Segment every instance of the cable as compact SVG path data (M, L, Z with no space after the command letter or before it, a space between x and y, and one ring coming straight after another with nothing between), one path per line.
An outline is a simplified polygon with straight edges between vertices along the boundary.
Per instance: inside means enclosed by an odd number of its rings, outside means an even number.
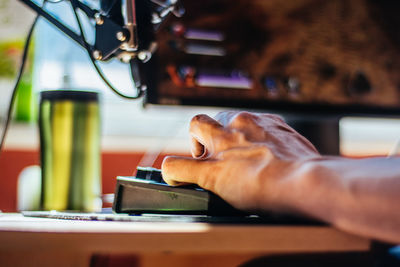
M107 80L99 66L97 64L91 52L91 50L88 43L87 43L86 39L81 22L76 10L77 7L74 2L75 1L71 1L72 8L79 28L81 34L82 40L85 46L85 50L86 50L89 56L91 62L98 74L103 81L113 92L122 97L128 99L137 99L141 98L144 93L144 89L136 88L138 92L137 96L132 96L126 95L122 93L113 87L111 83Z
M14 106L19 84L23 74L29 49L31 39L33 31L40 15L37 15L34 20L28 33L25 43L22 57L18 75L13 89L11 98L7 113L5 125L2 134L0 142L0 156L2 152L5 140L6 134L8 130L12 115L12 113ZM43 6L46 2L46 0L43 2Z
M64 1L66 0L47 0L46 2L53 4L56 4Z

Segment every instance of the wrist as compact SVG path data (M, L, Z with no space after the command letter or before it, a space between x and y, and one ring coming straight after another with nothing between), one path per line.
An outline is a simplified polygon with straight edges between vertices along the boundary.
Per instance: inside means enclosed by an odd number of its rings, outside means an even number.
M322 171L319 162L321 158L310 159L285 162L281 161L268 164L259 176L263 184L259 187L261 199L258 201L262 211L266 209L272 211L285 213L304 214L306 213L308 203L315 188L316 181L320 175L318 174ZM274 168L274 172L270 170Z

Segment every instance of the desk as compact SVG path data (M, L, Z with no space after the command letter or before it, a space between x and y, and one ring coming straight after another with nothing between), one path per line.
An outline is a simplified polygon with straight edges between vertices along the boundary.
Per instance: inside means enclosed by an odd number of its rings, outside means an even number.
M228 225L201 223L156 223L101 221L77 221L36 218L28 218L18 214L0 214L0 266L88 266L92 254L122 255L136 255L140 266L234 266L257 256L288 253L363 251L367 251L371 245L369 240L348 234L327 226L279 226L257 225Z

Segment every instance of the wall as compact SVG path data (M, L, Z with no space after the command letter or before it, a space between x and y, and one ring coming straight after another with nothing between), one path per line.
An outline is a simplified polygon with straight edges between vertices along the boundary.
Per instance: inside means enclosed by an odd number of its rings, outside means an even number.
M0 156L0 210L4 212L12 212L16 211L17 205L17 184L18 176L25 167L32 165L39 164L39 155L38 150L27 150L7 149ZM119 175L128 176L133 175L137 165L141 160L144 154L143 152L112 152L108 151L102 153L102 182L103 194L113 193L115 186L115 178ZM166 154L160 154L155 161L153 167L160 168L162 161Z

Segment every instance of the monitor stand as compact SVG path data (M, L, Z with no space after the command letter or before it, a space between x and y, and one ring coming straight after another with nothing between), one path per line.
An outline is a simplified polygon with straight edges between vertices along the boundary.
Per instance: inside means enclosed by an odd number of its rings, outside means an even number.
M317 149L321 154L326 155L340 155L340 147L339 124L340 117L315 117L303 116L289 115L284 117L287 123L297 131L308 139Z

